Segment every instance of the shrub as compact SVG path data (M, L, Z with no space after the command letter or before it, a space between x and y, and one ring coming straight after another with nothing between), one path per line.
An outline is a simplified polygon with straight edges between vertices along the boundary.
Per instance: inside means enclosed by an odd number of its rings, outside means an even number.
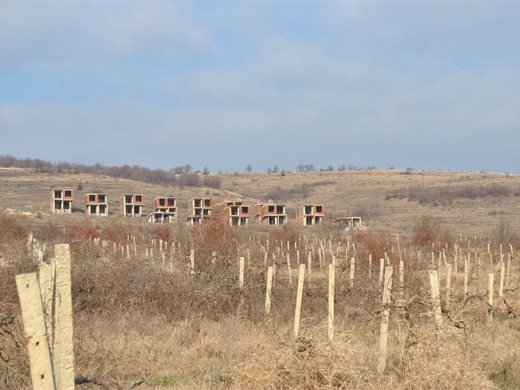
M506 217L501 217L495 229L495 233L494 235L497 243L502 244L510 243L514 237L514 235L509 219L505 218Z
M200 185L200 178L198 174L192 173L188 173L180 175L177 178L178 185L181 187L199 187Z
M74 225L67 229L67 241L76 241L87 240L100 237L101 233L101 230L90 222L89 220L85 220L81 222Z
M214 177L206 176L203 181L203 185L207 187L214 188L218 189L221 188L222 182L221 178L217 177Z
M391 248L392 246L391 237L385 234L380 234L369 232L357 232L354 236L354 241L356 244L358 251L364 250L367 255L371 253L374 263L377 259L384 258L385 251L390 257L391 253Z
M102 231L101 236L105 239L113 241L118 243L122 245L127 243L127 236L128 234L127 229L127 225L124 225L116 221L114 221L103 227Z
M412 233L411 240L412 244L418 246L425 246L436 240L438 236L439 230L439 225L437 220L430 216L423 215L416 221L412 229Z
M306 198L311 195L313 191L316 187L334 184L337 182L329 180L316 181L318 182L305 183L286 188L278 186L268 189L265 196L265 200L271 199L275 201L284 201L288 199L298 197L302 198Z
M486 186L467 185L461 186L444 186L428 187L420 185L388 192L385 199L407 199L410 201L415 201L420 204L444 205L450 205L456 199L474 199L486 197L500 197L512 195L518 196L516 191L502 185L496 183Z

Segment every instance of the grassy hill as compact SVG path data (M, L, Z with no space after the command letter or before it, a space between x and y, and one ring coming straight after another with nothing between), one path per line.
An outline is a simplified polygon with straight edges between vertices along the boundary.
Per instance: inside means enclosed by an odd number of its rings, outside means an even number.
M172 195L178 199L180 220L184 219L187 200L195 196L211 196L217 205L223 198L239 196L249 203L270 198L286 203L290 218L294 218L295 208L303 203L322 203L325 207L329 221L334 217L346 215L359 215L374 226L390 231L407 232L417 217L424 214L436 216L442 224L451 228L458 233L472 235L485 235L492 234L502 218L509 220L513 229L520 230L520 175L491 173L424 171L374 170L321 172L212 174L222 180L222 189L202 187L172 187L145 183L137 181L90 174L48 174L36 173L28 169L6 168L0 170L0 207L35 213L49 211L49 193L53 187L72 187L75 191L75 215L82 215L85 193L101 191L108 193L111 215L118 216L118 197L124 193L143 193L146 201L145 212L151 212L153 197ZM405 196L410 194L415 195L420 200L410 200ZM53 216L49 217L64 221L67 217Z

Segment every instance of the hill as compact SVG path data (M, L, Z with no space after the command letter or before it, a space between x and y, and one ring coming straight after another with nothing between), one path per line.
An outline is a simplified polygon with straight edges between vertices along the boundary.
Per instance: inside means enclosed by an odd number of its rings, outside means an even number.
M324 205L329 221L338 216L349 215L361 216L373 226L389 231L406 233L418 216L426 214L438 218L440 223L461 234L486 236L493 233L502 219L507 219L514 230L520 230L520 175L493 173L431 171L367 170L310 172L215 174L208 175L221 180L221 188L168 186L93 174L77 174L39 173L31 169L1 168L0 173L0 207L34 213L49 211L49 191L56 187L72 187L75 191L75 215L82 215L84 193L102 191L108 194L111 213L117 217L119 196L124 193L144 193L146 203L145 212L150 212L153 197L172 195L178 199L180 220L184 220L187 199L197 196L209 196L216 200L216 204L227 197L240 197L249 203L270 198L287 204L290 219L294 218L296 207L305 203L320 203ZM62 222L66 217L50 216Z

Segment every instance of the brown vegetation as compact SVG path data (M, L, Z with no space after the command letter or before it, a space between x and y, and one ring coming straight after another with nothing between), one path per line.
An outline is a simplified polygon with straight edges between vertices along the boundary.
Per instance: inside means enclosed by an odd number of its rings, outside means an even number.
M434 206L443 205L451 205L455 199L469 199L473 200L479 198L491 197L520 196L520 189L515 190L499 184L493 183L485 186L481 185L466 185L462 186L458 185L442 186L429 187L425 186L412 186L408 188L395 190L388 192L385 199L406 199L417 202L420 204L430 204Z
M204 186L214 188L220 188L221 182L219 178L206 176L207 174L202 175L191 172L191 166L188 165L167 171L160 169L152 169L136 165L110 166L106 166L99 164L91 165L67 163L63 162L59 163L53 163L38 159L19 159L13 156L7 155L0 155L0 167L30 168L39 173L63 174L63 173L103 175L116 178L124 178L148 183L184 187L199 187Z
M321 181L306 183L289 187L287 186L279 186L268 189L266 193L262 198L266 200L270 199L274 201L285 201L289 199L298 198L306 198L310 196L316 187L325 186L330 185L335 183L334 181L326 180Z
M229 227L217 213L211 222L192 229L168 226L155 227L121 224L75 226L54 230L53 242L71 242L73 263L73 289L76 375L97 378L115 388L144 379L141 388L263 388L282 389L305 388L413 389L518 388L520 368L517 357L520 307L515 300L519 294L513 288L519 279L516 270L507 297L508 306L497 302L494 324L486 324L486 305L477 297L484 297L485 289L478 283L476 270L471 273L471 289L476 298L466 302L460 292L461 274L454 274L451 306L443 308L446 331L444 352L438 353L428 288L424 271L431 264L418 255L416 244L426 245L428 254L432 243L443 239L442 226L427 216L419 219L410 237L400 239L400 250L406 264L404 303L398 303L396 285L391 311L388 369L383 375L376 374L377 338L381 310L377 276L379 259L386 252L394 264L398 260L395 236L363 231L351 237L319 229L303 235L291 227L270 230L269 236ZM28 369L14 279L15 274L36 270L36 266L26 251L26 234L33 229L36 238L42 238L45 232L34 230L30 220L17 221L0 213L0 222L9 230L0 230L0 257L2 261L0 276L0 380L2 389L29 389ZM307 262L306 248L314 248L312 284L305 284L301 337L294 339L291 334L295 294L294 284L289 286L285 257L277 248L285 248L288 240L291 258L296 259L294 243L299 245L302 264ZM332 344L326 340L326 304L327 300L326 265L330 262L329 239L334 253L341 247L337 260L336 317L336 338ZM265 275L264 259L258 244L266 245L267 238L278 270L273 291L271 316L264 315ZM250 248L243 291L238 288L238 256L245 256ZM353 255L357 258L354 288L348 286L349 264L347 258ZM160 239L170 244L162 257L157 241L146 258L145 249L152 248L151 239ZM190 276L189 255L191 247L195 250L195 275ZM320 267L317 242L324 244L325 256ZM484 252L486 241L472 243L472 250ZM368 253L373 255L373 275L368 277ZM108 241L107 247L93 243L95 236ZM129 243L130 255L121 252L118 245ZM136 236L136 253L127 235ZM343 254L348 241L351 248L348 257ZM455 241L449 243L449 258ZM98 388L93 383L82 388ZM213 251L218 255L213 263Z

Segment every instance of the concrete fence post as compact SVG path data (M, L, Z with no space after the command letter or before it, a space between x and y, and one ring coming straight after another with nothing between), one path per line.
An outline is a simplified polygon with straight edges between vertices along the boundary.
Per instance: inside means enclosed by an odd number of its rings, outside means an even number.
M386 360L388 339L388 335L389 319L390 311L389 304L391 300L391 296L393 273L393 266L386 266L384 273L383 293L383 297L382 301L383 309L382 313L380 330L379 341L379 346L378 365L377 370L379 374L383 373L386 368Z
M511 254L508 254L507 259L507 263L506 278L505 285L506 289L509 288L510 280L511 259Z
M355 268L355 257L351 257L350 262L350 266L349 283L349 287L352 288L353 288L354 284Z
M291 287L292 283L292 275L291 264L290 255L288 252L286 257L287 259L288 277L289 284Z
M328 338L329 342L332 342L334 335L334 300L335 278L335 267L331 264L329 264L329 275L328 298Z
M499 292L498 296L499 298L503 298L504 287L505 269L505 265L503 260L501 260L500 265L500 275L499 288Z
M299 269L298 280L297 293L295 310L294 327L294 337L299 337L299 331L301 311L301 305L302 301L303 291L305 272L305 264L300 264Z
M239 287L240 291L242 291L244 287L244 277L245 265L245 261L244 257L240 257L239 260Z
M446 306L449 307L451 298L451 283L452 265L450 264L447 265L446 280L446 298L445 296L446 302Z
M39 283L36 273L29 273L17 275L16 280L17 289L20 301L24 327L24 331L30 363L30 370L33 389L38 390L56 390L54 379L53 370L48 341L43 308L41 298Z
M399 297L402 299L404 296L404 262L401 258L399 261Z
M271 304L272 284L273 274L273 270L272 266L268 266L267 277L266 288L265 307L265 311L266 315L270 315Z
M441 308L440 291L438 271L436 270L430 270L429 273L430 288L433 308L434 317L436 326L438 348L440 351L443 347L444 339L442 326L443 324Z
M385 264L384 266L385 261L384 258L380 258L379 275L379 290L381 290L384 286L384 270Z
M469 253L468 255L464 257L464 289L463 291L464 295L464 299L466 299L468 295L468 291L469 271L469 255L470 257Z
M195 275L195 253L193 249L191 249L190 252L190 275Z
M55 263L53 259L50 264L40 263L38 275L40 291L47 333L49 347L52 357L52 352L54 328L54 302L55 280Z
M493 320L493 315L494 285L494 274L489 272L488 277L488 304L487 319L490 324Z
M307 260L308 276L308 282L309 288L312 284L312 256L310 251L308 254Z
M57 388L61 390L74 390L74 365L73 342L72 300L71 295L71 261L70 248L68 244L59 244L55 246L55 256L56 270L55 283L56 287L54 344L53 349L53 361L56 384Z

